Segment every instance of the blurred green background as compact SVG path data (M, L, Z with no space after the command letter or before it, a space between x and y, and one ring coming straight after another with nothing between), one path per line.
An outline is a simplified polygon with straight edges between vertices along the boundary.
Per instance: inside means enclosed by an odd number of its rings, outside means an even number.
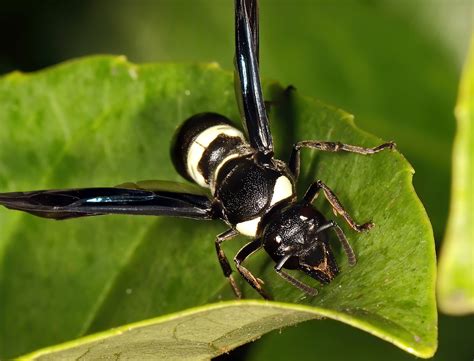
M401 151L415 168L414 185L430 216L438 246L442 241L449 208L451 149L455 128L453 112L460 73L472 29L473 2L466 0L261 0L261 76L278 80L285 85L293 84L301 93L313 96L355 114L357 123L360 127L385 139L396 141ZM227 69L232 70L233 46L233 0L48 0L42 1L0 0L0 75L13 70L34 71L68 59L91 54L124 54L133 62L217 62ZM344 360L349 358L371 360L408 360L413 358L392 346L363 333L332 321L316 322L265 337L230 354L227 358L281 360L296 356L311 359ZM436 360L472 360L474 356L474 317L454 318L440 315L440 347Z

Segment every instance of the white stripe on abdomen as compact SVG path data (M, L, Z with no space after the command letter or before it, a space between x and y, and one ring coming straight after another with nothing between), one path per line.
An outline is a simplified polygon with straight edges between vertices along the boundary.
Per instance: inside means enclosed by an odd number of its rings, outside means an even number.
M242 132L231 126L225 124L221 124L209 128L200 133L193 142L189 148L187 159L187 169L188 173L196 183L203 187L207 187L209 186L198 168L198 165L206 149L218 136L222 134L233 137L240 137L245 143L245 139Z

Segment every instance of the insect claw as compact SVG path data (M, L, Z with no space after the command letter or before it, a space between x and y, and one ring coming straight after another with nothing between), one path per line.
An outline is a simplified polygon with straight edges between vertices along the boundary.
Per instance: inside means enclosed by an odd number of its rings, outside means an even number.
M356 230L359 232L369 231L371 229L376 225L372 222L370 221L366 223L361 225L358 225Z
M242 299L242 293L237 285L237 284L231 274L228 278L231 285L231 287L235 295L238 299Z
M389 141L389 142L382 144L372 149L376 152L386 149L388 149L392 151L397 149L397 146L395 142L393 141Z

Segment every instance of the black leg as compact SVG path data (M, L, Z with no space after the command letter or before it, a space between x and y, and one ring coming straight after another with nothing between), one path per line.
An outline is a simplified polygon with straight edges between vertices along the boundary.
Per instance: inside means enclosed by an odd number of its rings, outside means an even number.
M289 255L285 256L274 268L278 275L282 276L281 277L292 285L298 288L307 294L311 296L315 296L319 293L318 292L315 288L313 288L298 280L281 269L284 265L284 263L293 255Z
M357 224L344 208L339 200L332 190L321 181L317 179L309 188L304 196L304 201L311 204L318 195L320 190L322 189L326 198L331 205L335 214L340 215L345 219L349 226L358 232L366 231L370 229L375 225L371 222L368 222L361 225Z
M242 298L242 294L240 290L232 276L232 269L226 256L221 246L222 242L223 242L236 236L238 233L235 229L230 229L220 234L216 237L215 244L218 259L224 274L228 279L231 286L237 298Z
M356 258L355 254L344 233L340 226L334 221L331 220L326 224L320 227L316 232L317 233L318 233L327 229L332 228L335 232L348 258L349 265L354 266L356 263Z
M371 155L386 149L395 149L397 145L393 142L388 142L372 148L368 148L336 142L318 141L300 141L294 145L290 158L289 167L296 179L298 178L300 169L300 149L305 147L307 148L311 148L323 151L334 152L338 152L342 151L366 155Z
M240 273L249 284L265 299L271 300L271 298L262 287L262 280L258 279L246 268L242 264L245 260L260 248L262 244L260 239L256 239L248 243L240 249L234 258L235 263L237 268Z

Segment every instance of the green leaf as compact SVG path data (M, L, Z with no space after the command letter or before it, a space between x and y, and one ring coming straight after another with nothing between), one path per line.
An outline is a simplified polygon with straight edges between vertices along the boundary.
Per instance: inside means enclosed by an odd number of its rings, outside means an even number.
M185 360L199 360L210 359L241 345L244 341L253 340L265 333L275 329L314 318L313 314L278 304L248 301L243 303L229 301L176 313L167 316L120 327L50 348L43 349L23 357L25 360L42 359L80 359L85 356L89 359L109 359L112 353L126 359L141 359L146 355L153 355L154 359L161 360Z
M474 312L474 180L474 36L470 54L462 77L458 102L456 109L456 114L458 125L453 152L453 177L451 199L451 208L446 236L441 255L439 267L438 292L440 306L443 311L450 314L465 314Z
M213 238L226 227L220 222L205 222L159 217L108 216L56 222L2 209L0 213L0 305L0 356L10 357L92 333L159 316L169 317L151 321L153 340L169 337L173 322L193 320L192 340L203 340L211 345L219 344L218 351L202 350L204 355L221 353L271 330L306 319L324 316L339 320L377 335L418 356L430 357L436 349L435 261L433 237L428 219L411 186L412 168L398 152L385 152L369 157L351 154L327 154L304 150L300 193L317 177L333 188L350 213L360 222L372 219L377 227L368 233L356 234L340 221L358 256L358 264L351 269L340 248L334 247L342 272L330 285L321 288L318 297L308 298L276 276L268 256L261 251L247 266L265 281L265 286L278 302L250 301L219 302L234 299L216 259ZM69 63L32 75L13 73L0 80L0 145L0 187L2 191L111 185L143 179L182 181L173 169L169 156L169 144L176 127L187 117L202 111L216 111L238 122L239 117L233 93L232 74L221 70L215 65L185 65L159 64L136 66L121 58L95 57ZM285 98L280 85L264 83L265 98L276 100L270 115L278 156L286 160L291 143L299 139L337 140L364 146L378 145L380 140L354 127L352 115L297 94ZM119 342L135 352L152 347L147 342L136 344L130 336L130 343L100 334L64 347L72 349L105 337L103 348ZM207 337L210 322L223 318L221 311L233 322L220 322L232 326L213 331L211 342ZM190 354L179 341L171 345L167 352L182 356ZM224 245L227 255L233 255L245 240L241 239ZM242 284L246 298L259 298L251 288ZM326 203L320 198L316 204L329 217L331 213ZM202 308L183 314L172 314L198 306ZM313 280L298 274L300 279L315 285ZM247 312L243 325L237 320ZM146 327L129 325L125 329Z
M320 320L302 323L296 327L291 327L282 332L274 331L262 337L259 341L252 344L245 354L245 361L257 361L261 360L284 361L289 359L308 360L316 359L320 360L345 361L349 359L353 361L381 360L388 361L412 361L417 360L413 356L404 352L390 344L379 340L369 334L332 320ZM467 360L472 359L472 335L474 331L474 317L448 317L442 314L439 319L439 346L437 352L430 361Z

